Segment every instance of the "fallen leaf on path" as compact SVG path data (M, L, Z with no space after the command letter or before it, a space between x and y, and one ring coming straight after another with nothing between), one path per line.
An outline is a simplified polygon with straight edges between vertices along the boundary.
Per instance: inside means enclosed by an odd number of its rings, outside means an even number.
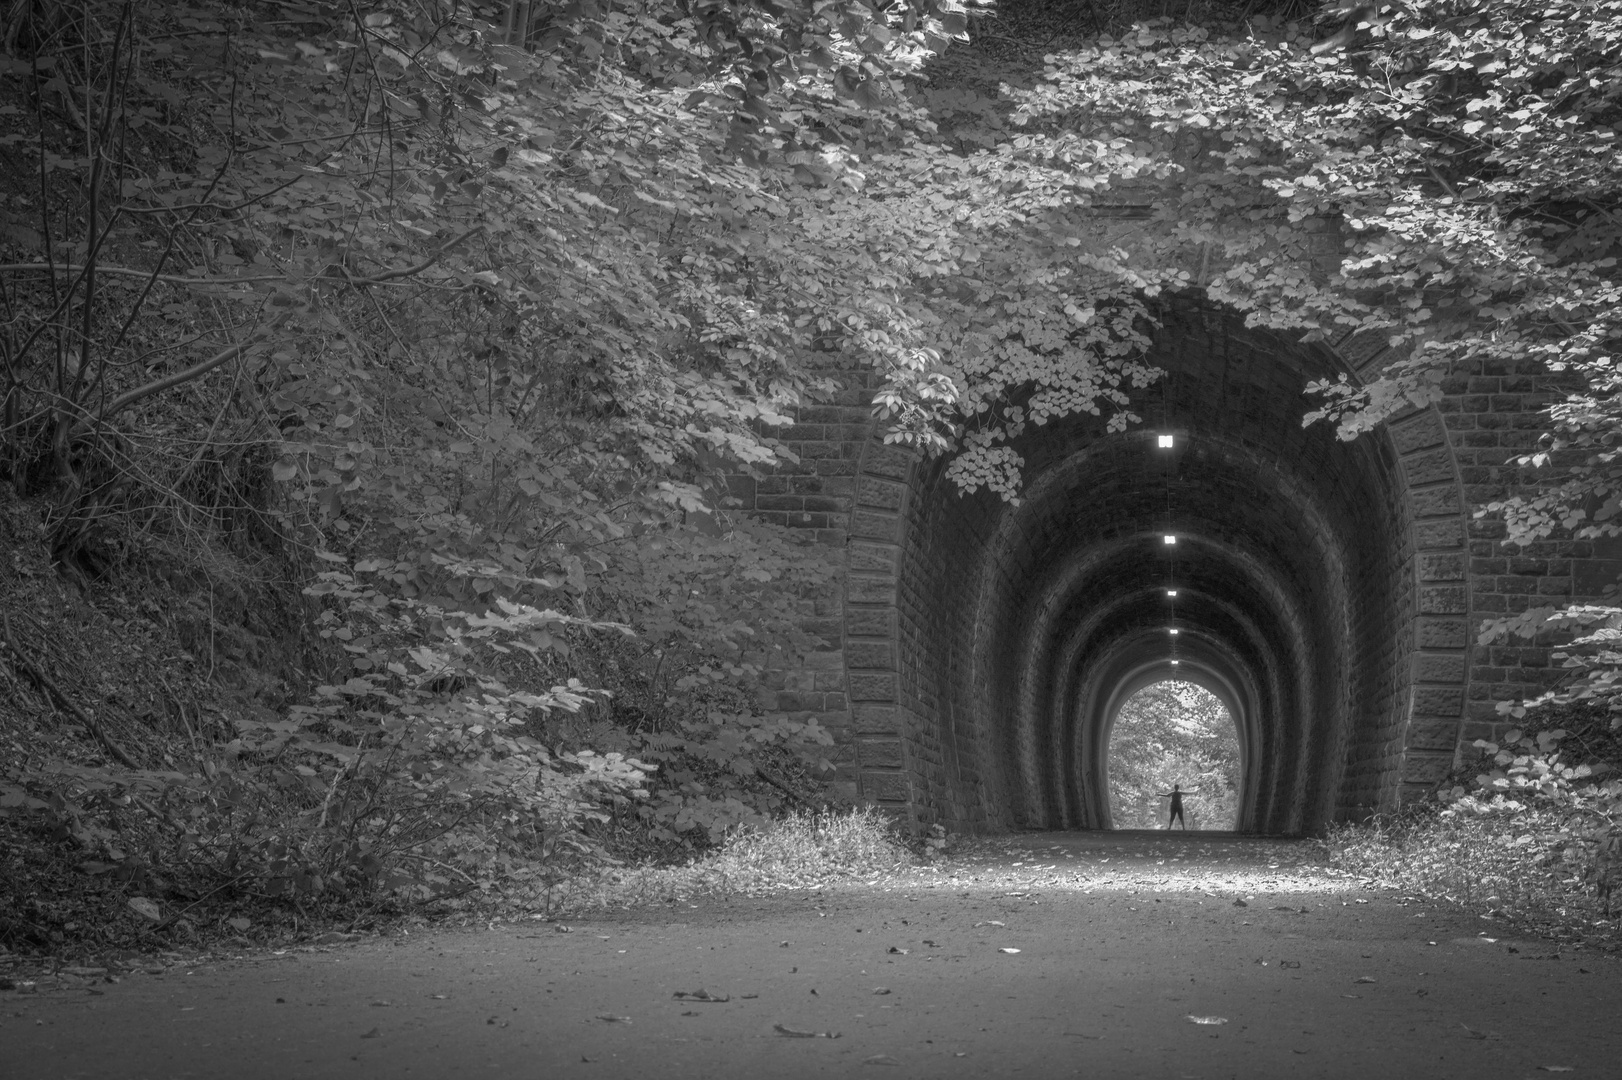
M1476 1039L1484 1039L1488 1038L1487 1034L1479 1031L1461 1023L1460 1025L1471 1038Z
M754 993L741 994L740 999L747 1000L758 999L759 995Z
M367 1032L362 1034L359 1038L376 1038L380 1037L381 1033L379 1028L374 1027L374 1028Z
M1235 899L1232 906L1239 907L1246 907L1248 906L1247 902L1242 899Z
M566 925L559 924L554 927L554 932L567 934L573 932L573 928Z
M699 1016L701 1013L694 1010L688 1010L681 1013L682 1016L689 1017Z
M984 926L993 926L1002 927L1006 925L1003 921L995 920L987 920L985 921L977 922L974 924L974 928L978 928Z
M448 1000L448 995L444 994L433 994L430 999L437 1000Z
M371 1007L391 1007L392 1003L386 1000L377 1000L370 1003Z
M835 1039L841 1036L836 1032L827 1032L807 1031L791 1028L779 1023L774 1025L774 1030L779 1034L787 1037L802 1038L822 1038Z
M883 1054L879 1054L864 1059L864 1064L875 1065L898 1066L901 1064L897 1059L891 1056Z
M892 946L886 951L890 954L908 955L909 951L908 949L904 949Z
M244 933L250 929L253 923L248 919L239 917L226 920L227 925L239 931Z
M632 1019L628 1016L622 1016L610 1014L598 1014L596 1019L607 1022L630 1023Z
M1100 1035L1093 1035L1067 1031L1062 1033L1065 1036L1077 1037L1092 1040L1099 1040L1104 1037Z
M1570 1072L1575 1071L1573 1066L1557 1065L1541 1065L1537 1068L1542 1071L1555 1072Z
M161 911L156 902L144 897L133 897L128 900L127 905L138 914L147 919L156 922L162 919Z
M1189 1021L1198 1025L1222 1025L1228 1022L1227 1018L1212 1016L1197 1016L1190 1014L1185 1018Z
M1374 978L1366 976L1361 976L1354 980L1354 984L1372 984L1376 982Z
M876 987L873 991L873 995L889 995L892 991L886 987Z
M1005 954L1017 954L1021 952L1020 948L1006 947L1001 947L998 951Z
M685 991L676 991L673 996L678 999L689 999L695 1001L717 1003L724 1003L730 1001L730 995L714 995L703 989L691 992Z

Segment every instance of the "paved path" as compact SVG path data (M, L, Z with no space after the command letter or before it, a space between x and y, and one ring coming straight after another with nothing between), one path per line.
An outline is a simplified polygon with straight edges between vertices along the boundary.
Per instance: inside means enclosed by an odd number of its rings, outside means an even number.
M1312 867L1313 845L1165 833L1029 834L980 847L970 860L889 880L765 900L705 903L552 924L539 920L478 931L418 933L349 945L216 962L99 987L31 996L0 995L0 1080L75 1077L160 1078L451 1077L549 1078L913 1077L1490 1078L1550 1076L1622 1077L1622 963L1507 936L1479 917L1375 892Z

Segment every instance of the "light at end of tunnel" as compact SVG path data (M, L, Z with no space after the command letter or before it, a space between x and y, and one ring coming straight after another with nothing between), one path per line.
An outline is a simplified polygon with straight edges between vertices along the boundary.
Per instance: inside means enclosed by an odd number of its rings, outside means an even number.
M1169 634L1176 635L1180 632L1178 628L1169 628L1168 630Z
M1176 536L1172 534L1165 534L1163 537L1163 543L1166 545L1175 545L1177 541Z
M1159 448L1171 448L1174 444L1174 436L1169 434L1161 434L1157 436L1157 444Z

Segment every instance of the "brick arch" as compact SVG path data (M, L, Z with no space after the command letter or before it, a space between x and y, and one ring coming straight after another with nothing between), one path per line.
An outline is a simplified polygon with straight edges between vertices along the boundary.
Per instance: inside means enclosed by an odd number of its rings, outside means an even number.
M1437 780L1453 757L1468 694L1470 593L1461 476L1441 410L1418 411L1353 444L1338 444L1320 427L1301 431L1299 390L1306 378L1365 369L1379 358L1355 342L1307 348L1205 306L1187 304L1171 309L1150 358L1168 369L1177 405L1163 421L1183 431L1188 451L1223 460L1196 471L1198 484L1228 484L1233 497L1198 504L1207 519L1190 523L1190 559L1205 570L1196 633L1224 655L1224 679L1249 686L1245 737L1257 747L1247 773L1247 821L1264 832L1294 832L1383 809ZM1117 581L1153 555L1130 537L1153 536L1152 512L1130 494L1145 487L1141 463L1154 461L1142 431L1112 436L1083 419L1022 438L1029 488L1023 508L949 491L939 462L926 462L875 437L848 442L847 566L840 637L848 711L846 775L862 796L959 829L1090 826L1102 823L1100 740L1120 687L1119 648L1143 629L1132 622L1151 583ZM1089 576L1084 564L1123 542L1129 550L1119 567ZM1158 661L1152 651L1131 656L1138 668ZM1090 473L1088 461L1114 460Z

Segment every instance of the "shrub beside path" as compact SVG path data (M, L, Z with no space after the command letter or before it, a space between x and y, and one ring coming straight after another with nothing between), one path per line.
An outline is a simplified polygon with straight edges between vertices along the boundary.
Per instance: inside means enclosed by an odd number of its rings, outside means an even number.
M433 931L206 962L59 992L0 995L0 1060L14 1077L632 1077L959 1076L1248 1077L1538 1077L1554 1072L1615 1076L1614 1018L1622 1008L1622 962L1613 956L1501 933L1502 923L1370 887L1322 867L1321 846L1198 833L1029 834L967 845L946 863L768 897L691 900L551 922L536 918L474 931Z

